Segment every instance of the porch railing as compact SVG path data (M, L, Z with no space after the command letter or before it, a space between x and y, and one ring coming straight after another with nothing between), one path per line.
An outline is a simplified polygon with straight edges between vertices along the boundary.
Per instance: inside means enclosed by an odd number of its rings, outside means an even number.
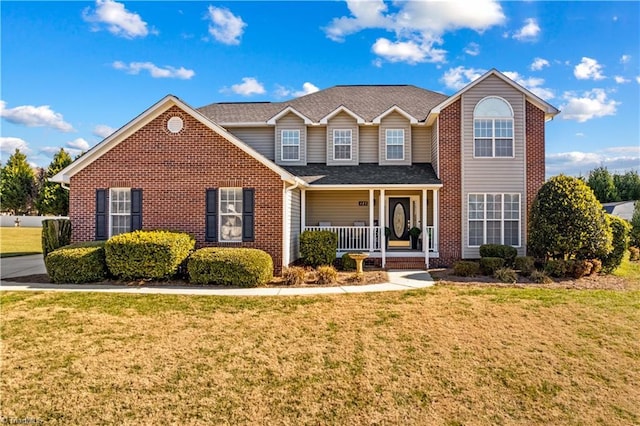
M330 231L337 234L338 238L338 251L370 251L370 232L371 228L367 226L306 226L305 230L319 230ZM379 227L373 227L373 251L380 251L380 233L382 228L378 226Z
M428 237L429 251L432 252L438 251L436 249L435 231L435 227L433 226L426 226L425 229L427 233Z

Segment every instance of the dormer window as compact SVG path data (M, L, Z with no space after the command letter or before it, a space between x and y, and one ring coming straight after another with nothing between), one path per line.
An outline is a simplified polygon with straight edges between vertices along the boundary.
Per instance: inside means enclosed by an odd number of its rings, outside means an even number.
M404 160L404 129L386 129L385 135L386 143L386 160Z
M281 133L282 148L281 151L282 161L300 161L300 130L282 130Z
M474 157L514 157L513 120L513 111L509 103L503 99L498 97L486 97L477 104L474 110Z
M333 136L334 160L352 160L352 129L333 129Z

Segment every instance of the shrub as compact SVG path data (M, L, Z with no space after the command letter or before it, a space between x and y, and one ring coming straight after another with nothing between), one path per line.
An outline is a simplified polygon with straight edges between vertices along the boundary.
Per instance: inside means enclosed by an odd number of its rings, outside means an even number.
M273 262L271 256L262 250L247 248L225 248L212 247L196 250L188 259L187 267L190 281L195 284L211 284L230 285L244 287L254 287L268 283L273 278Z
M630 233L630 245L636 247L640 247L640 200L636 200L634 206L634 210L631 221L632 229Z
M504 283L517 283L517 275L516 271L510 268L503 267L497 269L494 273L494 278L495 278Z
M316 273L318 280L318 284L330 284L335 282L337 278L337 270L332 266L323 265L316 268Z
M592 267L590 274L592 274L591 275L600 273L602 270L602 264L601 260L597 259L589 259L588 261L591 263Z
M629 247L629 254L630 252L629 260L634 261L640 260L640 248L636 247Z
M590 274L593 268L593 264L587 260L582 260L574 259L566 262L567 268L565 274L577 279L581 278Z
M189 256L195 245L195 240L189 234L165 231L135 231L117 235L111 238L106 242L105 251L108 269L114 276L124 279L165 279L174 275L183 261Z
M492 244L485 244L480 246L479 252L481 257L490 257L501 258L505 260L505 265L509 266L513 265L517 255L517 250L513 247L508 245Z
M458 261L454 263L453 273L457 276L468 277L478 275L480 271L480 267L478 263L474 261Z
M70 219L47 219L42 221L42 245L43 257L46 258L49 253L61 247L69 245L71 242L71 237L72 229Z
M330 231L304 231L300 236L300 252L302 260L305 265L316 267L320 265L331 265L336 258L337 245L338 239L337 234Z
M293 267L284 268L282 275L284 284L292 286L297 285L302 285L305 281L305 274L306 272L304 268L300 267L292 266Z
M568 259L576 257L583 258L602 257L612 250L611 242L612 238L611 231L606 222L604 211L591 190L581 179L561 175L552 178L543 185L536 196L531 209L529 225L529 252L535 256L543 258Z
M607 220L611 228L613 239L613 250L609 253L599 258L602 262L602 268L605 273L611 273L621 265L625 253L629 244L629 234L631 230L631 227L628 222L618 217L611 215L607 215Z
M350 257L348 253L344 253L341 258L342 262L341 266L343 271L352 271L356 270L356 264L355 260Z
M529 278L532 282L540 284L545 284L553 282L553 280L543 271L534 270L531 274Z
M504 259L495 257L484 257L480 259L480 269L484 275L493 276L496 270L504 266L505 262Z
M84 283L104 280L107 276L107 270L105 258L104 241L81 243L65 246L49 253L45 258L45 265L50 278L53 283Z
M546 262L544 269L544 272L552 277L561 278L565 277L567 274L567 261L560 259L552 259Z
M514 266L515 265L515 270L519 270L521 275L525 276L529 276L535 269L535 259L531 256L520 256L515 258Z

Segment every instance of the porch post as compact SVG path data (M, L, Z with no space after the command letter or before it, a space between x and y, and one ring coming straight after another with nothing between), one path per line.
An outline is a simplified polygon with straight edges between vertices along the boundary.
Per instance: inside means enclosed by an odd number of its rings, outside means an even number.
M374 190L369 188L369 252L374 252Z
M300 212L300 228L301 226L300 232L304 232L306 225L306 191L305 189L301 189Z
M383 269L386 264L386 249L385 242L386 244L385 228L386 224L385 223L385 190L381 188L379 198L380 196L379 209L379 222L381 229L380 235L381 257L381 265Z
M427 230L427 190L422 188L422 217L421 219L423 235L423 249L425 253L425 263L427 270L429 267L429 238Z
M433 207L434 232L434 251L439 252L439 189L436 189L433 193L433 200L434 198Z

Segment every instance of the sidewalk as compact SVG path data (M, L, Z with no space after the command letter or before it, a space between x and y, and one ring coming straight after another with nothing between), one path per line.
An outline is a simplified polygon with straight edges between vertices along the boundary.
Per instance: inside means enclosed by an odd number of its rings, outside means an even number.
M427 271L421 270L404 270L388 271L389 282L385 283L355 286L317 287L280 287L236 288L222 287L162 286L148 287L89 284L65 284L21 283L11 282L11 278L35 274L42 274L46 273L41 255L33 255L0 259L0 291L50 291L149 294L204 295L229 296L275 296L337 294L375 292L400 291L428 287L433 285L433 280Z

